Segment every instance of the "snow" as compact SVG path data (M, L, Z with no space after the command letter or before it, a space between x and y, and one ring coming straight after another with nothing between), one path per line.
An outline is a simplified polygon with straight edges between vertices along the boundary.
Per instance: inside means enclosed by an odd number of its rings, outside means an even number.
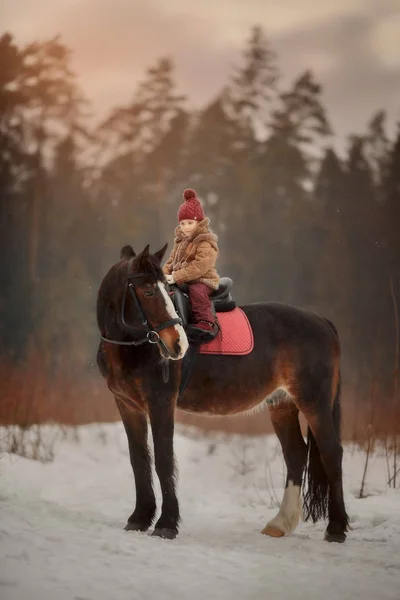
M192 430L177 428L175 446L179 467L179 495L182 519L179 537L172 541L151 537L148 533L126 532L122 529L133 508L134 490L125 434L121 423L80 427L77 431L80 442L75 441L71 430L56 444L54 462L45 464L5 453L0 457L0 600L81 600L242 599L256 600L265 598L299 600L351 598L390 600L400 598L400 490L387 489L385 458L376 453L371 461L367 477L367 498L357 499L364 463L363 454L346 446L344 457L344 492L352 528L345 544L329 544L322 539L326 523L301 523L292 535L278 539L260 535L261 528L278 512L275 496L280 500L283 492L284 465L277 440L274 436L247 439L214 435L206 438L193 436Z

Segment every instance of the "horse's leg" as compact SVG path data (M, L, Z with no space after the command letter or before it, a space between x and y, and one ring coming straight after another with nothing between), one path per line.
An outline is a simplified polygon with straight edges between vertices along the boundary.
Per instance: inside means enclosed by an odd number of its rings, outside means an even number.
M135 509L128 519L125 530L133 530L146 531L152 523L156 510L156 504L152 481L151 463L148 445L148 434L147 415L142 411L133 407L128 406L121 400L116 397L117 404L124 426L128 440L130 459L135 479L136 497L136 504Z
M175 538L178 532L179 517L179 507L175 489L175 471L173 446L174 424L174 405L172 401L167 404L161 404L157 402L149 407L151 425L153 437L154 449L155 467L160 483L162 495L162 508L160 517L155 526L153 535L170 539Z
M298 408L290 401L283 401L279 404L269 408L272 423L276 434L281 444L287 470L286 486L278 514L263 528L262 533L274 537L280 537L295 530L300 519L301 513L301 490L302 478L307 456L307 447L302 435L298 418Z
M308 409L305 414L310 430L309 434L310 454L308 470L309 502L309 517L316 520L321 509L321 498L326 504L326 500L322 496L325 490L328 497L328 524L325 534L325 539L330 542L344 542L346 538L345 533L348 529L348 519L344 503L342 481L342 459L343 451L334 421L331 410L327 408L318 411L318 404L312 410Z
M311 518L314 522L320 518L325 518L328 512L328 524L325 535L326 540L332 542L344 542L348 528L348 519L344 503L342 481L342 458L343 452L341 441L340 372L338 376L334 398L332 403L332 374L320 374L319 380L312 379L307 382L307 386L303 389L296 402L307 421L309 426L308 437L307 493L304 498L306 511L306 520Z

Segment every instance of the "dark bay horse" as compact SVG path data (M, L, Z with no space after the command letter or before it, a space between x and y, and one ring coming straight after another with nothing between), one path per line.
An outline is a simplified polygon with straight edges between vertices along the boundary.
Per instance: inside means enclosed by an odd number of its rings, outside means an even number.
M342 449L340 437L340 344L336 330L331 322L312 313L279 303L258 303L242 306L253 329L254 349L249 355L235 356L198 354L187 387L179 394L183 358L189 346L186 334L167 292L161 266L166 247L151 255L148 246L137 256L131 246L123 246L119 263L111 267L101 283L97 303L97 318L101 336L97 359L99 368L115 398L126 431L136 488L136 505L127 522L126 530L146 531L153 524L156 508L148 443L148 422L152 431L155 465L162 492L162 510L152 535L173 539L177 535L180 516L176 493L173 442L175 408L214 415L231 415L248 411L257 407L268 406L273 426L281 444L287 469L286 487L279 512L261 531L266 535L280 537L295 530L302 512L302 487L304 518L314 521L328 517L325 539L332 542L344 542L348 525L342 487ZM299 424L299 410L308 423L308 437L305 443Z

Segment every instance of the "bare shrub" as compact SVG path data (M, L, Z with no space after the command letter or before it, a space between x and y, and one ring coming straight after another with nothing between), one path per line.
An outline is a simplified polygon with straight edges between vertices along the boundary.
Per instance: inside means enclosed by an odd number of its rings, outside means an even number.
M76 426L96 422L113 422L119 420L119 414L112 396L106 388L100 377L66 373L60 373L50 376L46 371L40 354L33 346L26 360L19 364L3 358L0 362L0 408L1 448L2 452L10 452L33 459L48 461L53 459L56 440L71 434L70 426L75 429L73 435L77 441L78 436ZM50 430L44 430L42 426L51 423L59 425Z

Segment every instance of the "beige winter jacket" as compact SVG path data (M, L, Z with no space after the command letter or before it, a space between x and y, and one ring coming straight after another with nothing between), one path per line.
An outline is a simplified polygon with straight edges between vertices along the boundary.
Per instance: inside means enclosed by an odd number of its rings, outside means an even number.
M179 225L175 230L174 246L170 256L163 268L164 274L173 274L176 282L179 285L183 283L196 283L200 282L215 290L218 289L220 279L215 267L219 252L217 243L219 238L208 228L210 221L206 218L199 222L196 228L190 235L185 237Z

